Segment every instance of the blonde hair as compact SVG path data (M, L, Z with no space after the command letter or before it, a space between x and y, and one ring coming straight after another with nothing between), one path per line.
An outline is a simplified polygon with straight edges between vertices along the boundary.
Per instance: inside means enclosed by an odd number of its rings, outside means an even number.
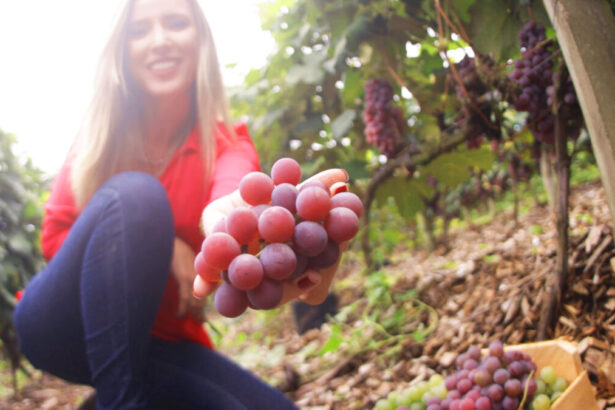
M115 174L133 168L134 154L143 147L138 124L141 109L137 102L135 90L129 79L125 56L129 19L135 0L127 0L101 56L92 102L76 141L71 176L71 183L76 202L79 207L84 206L95 191L109 178ZM201 9L196 0L186 0L191 7L199 39L199 52L196 81L193 93L195 118L199 125L204 167L205 180L208 185L212 175L216 155L215 132L220 120L232 134L229 112L217 55L210 27Z

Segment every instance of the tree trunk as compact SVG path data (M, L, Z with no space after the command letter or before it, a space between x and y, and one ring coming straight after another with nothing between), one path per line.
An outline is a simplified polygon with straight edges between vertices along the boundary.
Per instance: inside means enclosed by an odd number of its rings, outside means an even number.
M609 1L605 0L542 0L545 8L555 29L558 41L575 87L600 171L612 219L615 220L615 105L612 100L615 93L615 22Z
M570 160L567 148L567 140L568 134L566 120L559 107L562 100L562 84L564 76L565 66L560 71L560 82L554 85L554 104L556 112L555 121L555 143L556 161L555 165L558 184L558 193L556 213L556 217L558 244L555 270L548 275L547 282L547 297L543 300L542 312L537 332L537 340L543 340L551 337L559 315L562 297L565 291L569 272L568 257L568 230L569 182Z
M547 195L549 211L556 212L557 208L558 188L556 165L552 158L553 148L546 144L541 144L540 167L541 178L543 182L544 188Z

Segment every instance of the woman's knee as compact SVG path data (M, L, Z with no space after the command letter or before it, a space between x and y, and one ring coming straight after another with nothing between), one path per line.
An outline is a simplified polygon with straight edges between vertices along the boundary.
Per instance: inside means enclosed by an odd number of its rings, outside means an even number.
M140 213L159 213L162 215L153 215L150 217L163 217L170 216L170 204L165 190L159 181L151 175L141 172L129 171L117 174L112 177L102 185L101 190L110 189L117 193L119 199L129 207L136 210Z

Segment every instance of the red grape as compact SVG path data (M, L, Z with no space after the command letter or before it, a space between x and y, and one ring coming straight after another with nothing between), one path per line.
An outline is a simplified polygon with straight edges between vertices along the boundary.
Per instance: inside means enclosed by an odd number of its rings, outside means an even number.
M249 208L235 208L230 213L226 219L226 232L235 238L240 245L248 244L251 241L257 236L257 228L258 222L256 214Z
M221 279L221 275L220 270L208 266L205 260L202 252L198 252L196 256L194 262L195 270L200 277L204 280L210 282L219 282Z
M227 269L232 259L241 253L240 247L236 240L230 235L226 233L218 232L206 237L202 245L202 251L206 264L211 267L222 270Z
M328 242L327 233L321 224L311 221L303 221L295 226L295 230L293 236L293 243L296 251L308 257L320 254L325 248Z
M358 216L356 217L361 217L363 210L363 204L360 198L355 194L351 192L341 192L331 197L331 208L341 207L345 207L350 209Z
M239 187L240 195L248 204L253 205L268 204L271 199L271 193L274 187L273 182L269 176L262 172L251 172L243 177L240 182Z
M297 185L301 179L301 167L297 161L291 158L286 157L278 160L274 163L271 169L271 176L274 184L277 185L284 183L288 183L293 185Z
M282 183L274 187L272 194L272 205L282 206L287 209L293 214L295 214L297 210L296 206L296 202L298 191L296 187L288 183Z
M291 275L297 266L297 259L295 254L291 247L282 243L271 243L264 247L260 254L260 260L263 267L264 274L271 279L280 280L285 279Z
M312 269L322 269L327 268L335 264L339 258L340 252L339 246L335 241L329 240L324 250L319 254L313 257L309 258L309 262L308 266Z
M216 291L214 298L214 304L219 313L230 318L236 317L240 315L247 309L248 303L246 293L235 288L225 282L223 282Z
M228 269L229 280L234 287L241 290L249 290L254 288L260 284L263 279L263 268L259 260L256 256L249 254L241 254L234 258Z
M278 206L272 206L263 211L258 220L258 231L261 237L266 241L271 243L276 242L287 242L291 240L295 226L295 221L293 215L285 208Z
M262 309L266 310L275 308L280 302L282 298L282 286L281 282L265 278L264 278L262 282L254 289L247 291L247 295L250 303L258 309Z
M349 240L357 234L359 227L359 221L357 215L350 209L343 207L338 207L330 210L329 214L325 220L324 226L328 235L336 242L341 242Z
M297 196L296 203L297 214L305 220L314 221L322 221L327 215L331 207L331 200L329 192L318 187L308 187L300 192Z

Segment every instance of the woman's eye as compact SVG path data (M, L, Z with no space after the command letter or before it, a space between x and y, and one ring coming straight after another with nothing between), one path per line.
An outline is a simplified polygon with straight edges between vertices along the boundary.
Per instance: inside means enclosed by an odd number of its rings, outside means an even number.
M129 27L128 33L130 37L135 38L141 37L147 33L147 27L140 25L135 25Z
M168 25L171 29L178 30L184 29L184 28L188 27L189 23L186 19L175 18L168 20Z

